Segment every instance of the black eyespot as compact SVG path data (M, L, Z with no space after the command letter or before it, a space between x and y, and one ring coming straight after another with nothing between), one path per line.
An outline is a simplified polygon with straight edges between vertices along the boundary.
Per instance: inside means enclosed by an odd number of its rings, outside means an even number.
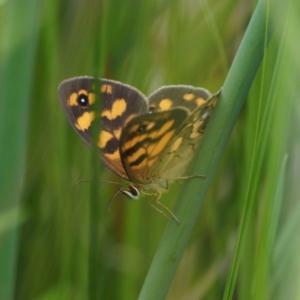
M86 108L87 107L89 103L88 98L88 96L84 94L80 94L77 99L77 101L78 105L84 108Z
M157 110L158 109L154 106L156 105L150 105L149 108L149 114L151 114Z
M139 132L144 132L146 129L147 125L140 125L138 129L136 130Z

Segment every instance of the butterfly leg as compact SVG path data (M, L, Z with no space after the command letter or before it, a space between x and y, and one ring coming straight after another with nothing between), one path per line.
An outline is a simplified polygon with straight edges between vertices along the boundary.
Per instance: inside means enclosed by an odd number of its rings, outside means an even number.
M179 224L181 224L179 220L171 210L167 207L162 204L159 200L161 196L161 194L158 194L156 198L152 199L148 204L152 207L157 211L166 217L169 218L169 216L167 215L161 210L154 205L155 203L162 207L175 221ZM167 182L168 184L168 181Z
M179 225L181 224L179 220L171 210L167 207L163 205L160 201L156 201L156 203L165 209L173 218Z
M203 178L203 179L207 177L203 175L193 175L189 176L186 176L169 179L175 181L177 183L182 186L182 184L179 180L193 179L196 178Z
M191 175L189 176L178 177L174 178L170 179L171 180L175 180L173 181L179 180L183 180L197 178L206 178L206 176L202 175Z
M169 218L163 211L159 209L153 204L149 204L151 203L148 204L158 212L167 218Z

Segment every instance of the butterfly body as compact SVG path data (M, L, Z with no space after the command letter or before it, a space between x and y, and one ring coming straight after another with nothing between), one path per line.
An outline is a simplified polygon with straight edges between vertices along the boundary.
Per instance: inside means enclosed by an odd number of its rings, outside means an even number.
M95 79L91 77L78 77L61 82L59 89L59 95L65 113L74 129L84 142L90 147L96 146L99 150L99 154L103 162L114 172L121 177L132 183L119 190L131 199L137 199L140 194L153 195L158 203L161 194L169 188L169 183L184 177L189 165L202 138L206 125L209 120L211 113L217 102L217 95L212 95L205 89L182 85L174 86L165 86L152 93L148 98L136 89L128 85L115 81L104 79Z

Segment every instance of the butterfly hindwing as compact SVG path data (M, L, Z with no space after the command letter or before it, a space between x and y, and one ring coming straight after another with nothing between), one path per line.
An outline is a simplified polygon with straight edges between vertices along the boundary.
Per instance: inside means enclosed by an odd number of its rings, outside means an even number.
M149 107L150 111L160 111L169 110L178 107L183 107L187 109L191 112L201 105L211 96L210 92L202 88L197 88L192 86L182 85L172 85L166 86L160 88L153 93L149 97Z
M214 107L216 101L210 101L211 93L203 88L198 88L190 86L180 85L175 86L168 86L162 87L149 96L149 104L151 111L160 111L171 110L177 107L183 107L189 110L189 114L166 147L147 175L150 178L161 178L170 179L183 176L186 172L189 165L194 156L196 148L197 148L203 135L204 128L208 121L210 116L212 107Z
M217 103L218 95L216 94L207 99L202 105L198 107L186 118L181 127L166 148L157 162L155 167L150 172L149 176L154 178L159 176L167 180L171 180L186 175L187 170L195 154L195 152L199 145L203 136L206 126L210 118L212 111Z
M121 177L128 179L126 172L122 164L119 152L119 146L122 130L127 122L133 118L148 111L148 101L145 96L136 89L128 85L123 84L119 82L105 79L96 79L92 77L77 77L62 82L59 87L59 94L63 108L72 126L77 133L89 147L93 146L93 138L96 138L96 144L100 151L100 155L105 164ZM100 127L95 129L95 125ZM101 103L97 100L100 99Z

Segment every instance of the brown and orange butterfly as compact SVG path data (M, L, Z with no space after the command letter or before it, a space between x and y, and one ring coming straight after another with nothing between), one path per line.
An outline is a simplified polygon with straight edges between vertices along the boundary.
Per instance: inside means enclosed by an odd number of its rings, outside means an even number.
M137 200L140 195L152 195L156 197L150 202L158 211L163 212L153 205L157 204L161 206L178 221L172 212L160 203L161 193L169 189L169 182L198 176L185 176L189 165L202 138L205 129L218 98L218 94L212 95L206 89L183 85L163 86L151 94L148 98L135 88L119 82L105 79L97 79L90 77L76 77L62 82L59 87L59 97L66 115L75 131L88 146L97 145L101 159L111 170L121 177L131 182L119 190L130 199Z

